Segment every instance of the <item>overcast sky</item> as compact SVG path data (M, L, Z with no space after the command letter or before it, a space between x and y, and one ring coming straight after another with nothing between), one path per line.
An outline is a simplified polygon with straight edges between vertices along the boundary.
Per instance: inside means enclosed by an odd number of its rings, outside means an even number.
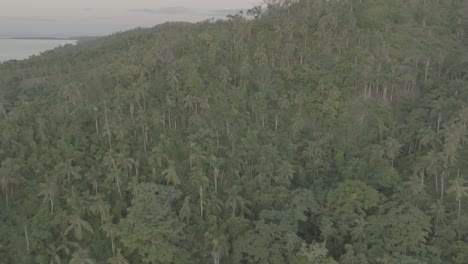
M0 37L43 36L58 36L56 37L103 35L138 27L148 27L168 21L185 21L194 22L204 20L212 17L219 18L224 18L227 14L234 13L241 9L247 9L259 4L262 0L126 0L0 0Z

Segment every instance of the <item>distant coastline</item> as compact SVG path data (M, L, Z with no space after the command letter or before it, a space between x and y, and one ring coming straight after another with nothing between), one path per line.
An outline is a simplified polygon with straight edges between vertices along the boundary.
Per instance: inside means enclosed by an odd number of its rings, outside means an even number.
M81 36L79 37L0 37L0 39L6 39L25 40L61 40L72 41L83 42L92 41L100 38L103 36Z
M10 39L26 40L30 39L28 40L77 40L73 38L67 38L49 37L10 37L12 38L7 38Z
M75 45L81 42L80 40L69 38L28 38L22 37L20 38L6 38L0 39L0 63L12 60L20 60L27 59L35 55L39 55L47 51L52 50L58 47L62 47L68 45Z

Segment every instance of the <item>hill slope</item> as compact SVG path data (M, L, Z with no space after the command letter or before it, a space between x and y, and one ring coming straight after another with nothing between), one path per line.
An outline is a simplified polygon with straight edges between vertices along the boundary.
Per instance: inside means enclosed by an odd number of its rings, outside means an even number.
M339 1L299 0L295 1L268 1L268 5L227 17L227 21L208 21L196 24L169 23L149 29L137 29L96 40L53 50L27 60L0 64L0 188L1 193L0 262L9 263L416 263L468 263L468 152L466 148L468 112L467 2L459 0L436 1L420 0L343 0Z

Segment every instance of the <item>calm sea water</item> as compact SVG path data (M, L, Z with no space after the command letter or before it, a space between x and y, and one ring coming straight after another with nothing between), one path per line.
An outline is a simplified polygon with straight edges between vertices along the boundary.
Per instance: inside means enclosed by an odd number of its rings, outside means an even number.
M2 62L15 59L18 60L26 59L31 56L40 54L42 52L67 44L76 44L77 41L73 40L52 40L30 39L0 39L0 62Z

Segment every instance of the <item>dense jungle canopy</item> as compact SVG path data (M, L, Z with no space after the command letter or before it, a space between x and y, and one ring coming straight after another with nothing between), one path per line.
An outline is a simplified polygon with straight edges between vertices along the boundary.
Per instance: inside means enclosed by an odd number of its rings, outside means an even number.
M468 263L468 0L269 0L262 6L228 16L226 20L195 23L168 23L149 29L136 29L76 45L68 45L22 61L9 61L0 65L0 263L88 264L97 263L257 263L262 264L353 263Z

